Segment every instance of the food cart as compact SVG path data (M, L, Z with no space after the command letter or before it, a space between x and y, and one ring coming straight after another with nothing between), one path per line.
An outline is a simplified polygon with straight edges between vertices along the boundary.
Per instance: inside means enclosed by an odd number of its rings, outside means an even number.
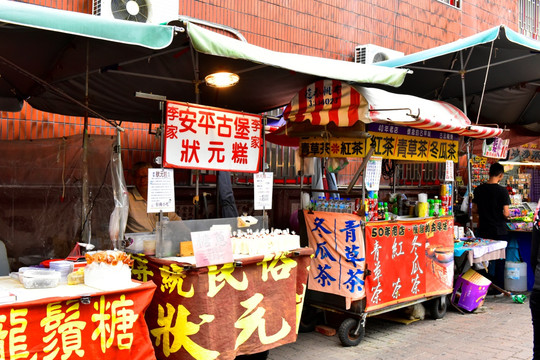
M263 208L263 216L173 221L163 220L163 213L174 210L174 196L169 197L166 184L174 168L184 168L257 173L262 153L261 140L262 116L194 104L169 101L167 105L162 169L149 169L148 212L160 212L161 220L154 234L125 234L131 240L125 250L134 253L133 278L140 281L151 281L158 286L146 314L146 319L157 357L163 359L233 359L237 356L265 353L270 349L296 340L312 250L308 248L300 248L299 236L284 230L268 231L268 220ZM155 241L155 254L142 247L136 237L145 237L145 242ZM192 120L201 117L208 120L194 124ZM211 119L220 119L213 127Z
M445 171L453 175L453 163L458 161L458 135L489 137L499 135L502 130L471 126L464 114L449 104L428 101L409 96L391 94L382 90L354 87L330 80L317 82L301 90L285 110L284 116L290 122L275 134L269 137L270 141L280 142L280 136L297 136L300 154L304 157L356 157L365 159L354 179L355 183L363 170L363 192L352 213L344 213L334 207L323 212L316 204L303 212L303 239L315 252L310 269L305 309L301 324L307 329L313 328L317 320L315 309L337 311L347 315L337 332L343 346L358 345L364 335L366 317L428 301L430 313L436 319L444 316L447 304L445 296L452 292L454 264L454 234L453 217L449 207L435 215L425 213L418 217L414 212L422 207L411 207L385 218L376 207L372 213L373 196L365 197L365 189L377 190L373 183L380 180L380 160L374 160L372 156L401 161L441 162L446 165ZM353 195L351 183L344 196ZM453 203L450 192L441 195L450 197L448 205ZM302 138L319 132L318 137ZM312 126L313 131L304 131ZM385 123L369 124L376 121Z

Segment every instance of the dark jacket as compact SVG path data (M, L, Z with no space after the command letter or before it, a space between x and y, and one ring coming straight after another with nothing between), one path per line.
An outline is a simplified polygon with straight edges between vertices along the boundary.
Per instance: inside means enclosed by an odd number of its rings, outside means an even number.
M534 272L534 283L533 290L540 291L540 255L539 251L540 239L540 199L536 208L533 227L532 235L531 254L531 266Z

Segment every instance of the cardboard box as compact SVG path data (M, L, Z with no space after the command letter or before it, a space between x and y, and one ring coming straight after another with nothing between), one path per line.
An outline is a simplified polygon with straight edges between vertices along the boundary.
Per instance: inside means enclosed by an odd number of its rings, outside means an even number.
M472 269L470 269L464 274L459 276L455 284L451 300L453 304L467 311L473 311L482 305L487 294L491 281L481 275Z

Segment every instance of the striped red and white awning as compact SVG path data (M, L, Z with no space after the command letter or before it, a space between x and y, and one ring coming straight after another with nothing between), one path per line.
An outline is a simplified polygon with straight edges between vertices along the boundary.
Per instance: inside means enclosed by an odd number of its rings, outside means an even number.
M377 122L388 122L420 129L439 131L477 138L485 138L498 137L504 129L473 125L464 113L451 104L439 101L432 101L408 95L396 94L379 89L362 87L353 87L343 82L331 80L320 80L302 89L291 101L284 111L284 118L290 122L298 122L309 121L314 125L326 125L332 122L341 127L351 126L358 121L366 123Z
M340 81L330 80L320 80L305 87L292 99L285 109L283 115L285 119L291 122L298 122L309 121L314 125L326 125L332 122L341 127L346 127L354 125L357 121L368 122L367 114L368 112L367 103L363 96L356 90L347 84Z

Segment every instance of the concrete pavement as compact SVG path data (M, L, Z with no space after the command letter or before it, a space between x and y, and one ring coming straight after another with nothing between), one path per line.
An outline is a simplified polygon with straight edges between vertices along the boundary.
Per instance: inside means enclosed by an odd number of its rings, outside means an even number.
M407 325L374 317L367 317L365 337L357 347L343 347L337 336L326 336L318 332L300 333L296 342L270 350L268 360L299 360L322 359L329 360L428 359L451 359L468 360L499 359L524 360L532 358L532 328L528 297L524 304L514 303L510 297L501 296L487 296L483 306L473 313L462 314L449 305L447 315L441 320L432 320L426 313L426 319L413 322Z

